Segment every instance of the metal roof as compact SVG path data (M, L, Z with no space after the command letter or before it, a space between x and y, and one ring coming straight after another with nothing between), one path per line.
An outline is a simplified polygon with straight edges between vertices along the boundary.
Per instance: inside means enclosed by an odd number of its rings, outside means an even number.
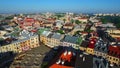
M62 40L65 42L75 43L76 45L78 38L79 37L74 36L66 35L64 39Z

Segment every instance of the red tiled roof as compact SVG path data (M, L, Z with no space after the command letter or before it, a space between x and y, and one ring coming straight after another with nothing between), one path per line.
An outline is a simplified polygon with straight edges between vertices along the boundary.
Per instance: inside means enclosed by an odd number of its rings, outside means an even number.
M25 22L33 22L36 21L32 18L27 18L26 17Z
M60 65L56 64L52 64L54 65L50 66L50 68L73 68L73 67Z
M117 46L114 45L110 45L109 48L109 50L115 51L120 53L120 46L115 45Z
M54 20L56 19L48 18L45 20Z
M45 24L53 24L50 22L45 22L47 23L42 23Z
M52 28L55 30L56 30L60 29L57 27Z
M86 18L77 18L83 20L88 19Z
M118 41L120 41L120 37L113 37Z
M71 23L67 23L63 26L73 26L73 24Z
M52 60L54 61L50 66L49 68L74 68L72 66L68 66L60 64L56 64L56 62L55 64L56 60L61 59L63 62L63 60L66 61L71 62L71 60L73 57L73 52L69 51L65 52L67 51L62 50L59 54L58 58L57 56L56 59Z
M31 32L37 32L37 30L31 30Z
M96 42L96 38L91 38L90 43L89 41L88 47L93 49L95 46Z
M64 52L60 57L60 58L69 62L70 62L70 61L72 57L72 51L71 54L68 54L64 55Z
M114 45L110 45L108 49L109 51L109 55L117 54L119 56L114 56L120 58L120 46Z
M83 34L88 34L88 32L79 32Z

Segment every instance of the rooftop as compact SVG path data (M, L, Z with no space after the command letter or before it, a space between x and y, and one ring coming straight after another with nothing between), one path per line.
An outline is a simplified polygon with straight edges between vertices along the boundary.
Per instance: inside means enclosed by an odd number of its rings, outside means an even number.
M80 46L84 47L88 47L89 41L82 41L81 45Z
M64 39L63 40L64 42L68 42L76 44L79 37L74 36L66 35Z
M52 32L48 31L42 31L44 32L40 35L46 36L46 37Z
M109 51L109 53L108 54L112 56L120 58L120 46L112 45L110 45L108 49Z
M64 49L59 52L59 53L53 61L51 65L50 64L50 68L58 68L56 67L65 68L73 68L75 64L75 62L76 52L73 51L68 48L67 50L67 47L64 51Z
M14 40L11 38L10 37L11 41L7 40L10 42L7 44L6 43L2 45L8 45L14 43L20 42L30 39L30 38L38 36L36 33L30 32L26 30L22 30L24 31L19 32L19 35L14 37L14 39L17 39L15 40ZM10 34L10 36L11 36L11 35Z
M75 64L75 68L93 68L93 56L91 55L84 54L81 52L79 53L77 53L76 63Z
M63 35L59 33L54 33L51 37L51 38L55 38L56 39L61 40Z
M67 23L63 26L73 26L73 24L71 23Z
M17 41L12 41L12 43L19 42L26 40L33 37L38 36L36 33L25 31L27 30L22 30L24 31L20 32L20 36L19 36Z
M108 68L108 61L106 59L98 57L94 57L93 60L93 68L100 68L98 67L104 68Z

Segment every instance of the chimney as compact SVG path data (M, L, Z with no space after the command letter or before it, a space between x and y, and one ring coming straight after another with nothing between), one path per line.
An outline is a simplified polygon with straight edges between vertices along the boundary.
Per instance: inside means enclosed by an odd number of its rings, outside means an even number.
M83 61L85 61L85 57L83 57Z
M62 65L64 65L64 61L62 61Z
M61 60L59 59L57 63L56 61L56 64L60 64Z

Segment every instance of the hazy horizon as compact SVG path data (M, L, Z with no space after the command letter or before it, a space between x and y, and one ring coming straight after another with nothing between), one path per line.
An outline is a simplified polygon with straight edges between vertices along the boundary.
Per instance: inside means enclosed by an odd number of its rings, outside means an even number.
M82 13L120 13L120 8L119 6L120 0L1 0L0 5L0 13L35 13L50 12L59 12L57 13L62 12L60 13L67 12Z

